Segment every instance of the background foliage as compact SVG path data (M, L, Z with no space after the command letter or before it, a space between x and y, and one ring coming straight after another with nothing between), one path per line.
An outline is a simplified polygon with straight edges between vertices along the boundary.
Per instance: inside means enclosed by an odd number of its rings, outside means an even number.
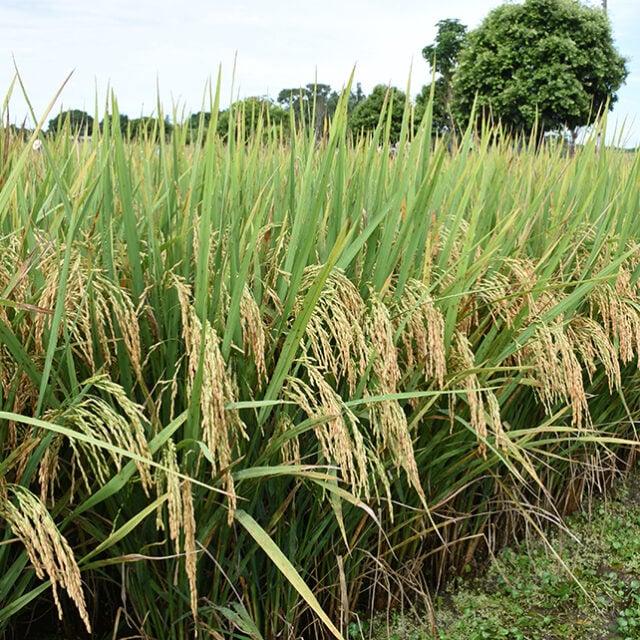
M460 52L459 65L455 75L453 107L457 120L464 123L470 117L477 95L477 112L500 121L511 131L528 134L537 126L539 131L559 131L566 127L574 135L578 128L591 124L615 103L617 91L627 76L625 60L615 49L610 24L602 9L585 7L576 0L527 0L522 4L505 4L492 11L478 28L469 34L467 46Z

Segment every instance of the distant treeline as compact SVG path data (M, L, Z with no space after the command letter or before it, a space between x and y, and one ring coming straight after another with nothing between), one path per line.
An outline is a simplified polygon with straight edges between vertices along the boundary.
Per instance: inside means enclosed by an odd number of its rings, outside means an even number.
M280 90L276 100L265 97L252 97L239 101L216 113L214 124L219 135L224 138L232 130L241 135L253 135L260 129L263 133L277 129L286 134L293 127L313 127L319 137L323 135L337 107L341 94L326 84L310 83L303 87ZM96 123L96 119L87 112L79 109L70 109L61 112L49 120L44 134L54 135L66 127L71 135L91 137L97 130L103 132L107 121L111 130L116 127L127 140L152 139L158 140L161 136L169 137L176 127L187 129L187 140L192 142L203 128L208 130L214 115L212 111L202 111L190 114L184 121L178 122L178 118L148 116L132 118L125 114L108 115ZM398 139L407 102L407 95L397 88L378 84L369 95L365 95L359 82L354 91L350 91L347 100L348 121L350 129L356 133L374 131L383 112L389 105L391 121L390 137L392 141ZM416 121L420 120L424 114L429 95L423 91L413 103ZM15 135L27 135L31 130L21 127L11 126Z

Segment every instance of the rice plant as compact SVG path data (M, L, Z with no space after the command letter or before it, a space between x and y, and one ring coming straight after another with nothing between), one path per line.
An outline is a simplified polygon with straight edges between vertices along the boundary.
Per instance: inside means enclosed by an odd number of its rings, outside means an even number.
M386 116L372 137L352 137L343 100L321 141L312 127L272 125L264 115L246 132L241 111L220 137L215 117L196 133L180 127L133 142L122 137L114 97L102 130L86 141L64 128L53 138L36 131L27 142L0 131L0 509L3 519L0 552L0 626L7 638L25 637L42 623L76 637L341 637L355 618L377 608L424 604L446 577L518 535L544 536L549 525L562 526L562 517L625 471L636 454L640 349L638 157L609 148L596 155L593 141L569 156L556 147L535 148L492 132L478 137L469 129L455 150L444 140L430 139L430 122L415 123L409 105L396 155L390 156Z

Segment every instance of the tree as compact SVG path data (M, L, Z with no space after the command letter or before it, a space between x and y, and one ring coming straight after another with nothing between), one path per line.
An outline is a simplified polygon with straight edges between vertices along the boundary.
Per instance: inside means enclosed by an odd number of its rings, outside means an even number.
M60 131L63 127L64 123L68 121L71 132L75 135L92 135L94 119L87 112L76 109L61 112L58 116L49 120L48 125L48 132L54 134Z
M163 133L166 139L171 133L173 129L173 125L168 121L153 117L142 117L128 120L127 137L131 140L150 140L158 143Z
M436 25L438 30L434 44L425 46L422 51L422 55L429 64L433 72L440 75L435 80L433 91L433 116L432 120L434 132L441 134L453 129L453 120L451 115L452 81L460 52L466 44L467 32L467 27L456 19L440 20ZM423 87L421 92L416 99L417 115L422 117L431 93L431 84Z
M129 119L126 114L118 114L117 117L114 115L107 115L99 124L99 128L101 132L104 130L105 123L108 122L111 131L113 131L114 127L118 127L123 136L126 134L128 127Z
M400 136L406 101L406 94L394 87L389 87L385 85L376 85L371 94L355 106L349 118L349 123L352 130L357 134L373 132L378 125L382 113L387 109L391 108L390 142L397 142Z
M588 8L576 0L527 0L522 4L506 4L492 11L478 28L470 33L453 80L453 114L466 123L477 95L477 117L490 115L511 131L529 136L537 122L539 132L569 130L574 138L579 127L590 125L607 106L611 109L617 98L616 92L627 76L626 61L614 48L610 23L601 8Z
M200 111L191 114L185 123L187 130L187 134L186 138L189 143L193 143L198 139L198 135L201 127L205 135L210 125L212 116L211 112L205 111Z
M449 93L445 84L444 79L441 77L436 79L433 85L432 120L432 131L434 134L443 135L453 129L453 120L450 110L450 100ZM421 121L424 115L431 97L432 84L422 86L421 92L416 97L415 104L416 108L415 115L417 121Z
M351 91L349 96L347 109L349 113L361 102L366 98L366 96L363 90L360 82L356 83L356 88L355 92Z
M251 97L232 104L229 108L218 113L217 132L222 138L226 139L229 133L230 121L232 117L235 130L234 136L242 135L246 139L256 134L260 125L264 136L269 135L269 128L282 126L286 129L289 125L285 110L267 99L259 97Z
M448 87L451 83L453 73L457 65L459 53L466 43L467 31L467 27L457 19L447 19L439 21L436 25L438 30L434 44L428 45L423 48L422 54L435 72L440 74Z
M323 134L325 122L333 116L338 102L338 94L327 84L311 83L303 87L292 89L283 89L278 93L277 101L284 109L294 113L296 123L312 124L318 136Z

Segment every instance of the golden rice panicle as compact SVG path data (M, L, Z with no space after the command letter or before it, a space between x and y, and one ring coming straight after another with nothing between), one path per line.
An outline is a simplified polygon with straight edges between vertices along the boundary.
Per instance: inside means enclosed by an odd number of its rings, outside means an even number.
M394 318L395 328L400 330L400 339L403 345L402 356L407 369L411 370L415 367L424 367L425 381L433 379L439 387L443 386L447 371L445 338L444 333L444 317L435 304L427 285L415 279L409 279L406 284L399 299L393 303L391 311Z
M517 318L522 314L526 306L526 297L520 289L520 285L513 282L507 273L497 271L484 277L483 286L479 296L486 301L486 309L498 327L502 321L508 329L513 329ZM509 264L509 260L505 260L505 264Z
M582 339L579 344L574 341L585 335L576 328L572 331L568 329L562 316L550 321L544 319L545 314L560 303L564 296L560 287L554 287L552 283L540 280L533 262L529 259L520 258L504 260L510 287L509 297L497 301L500 316L507 318L507 326L517 316L526 313L523 323L525 327L535 326L535 332L514 357L515 362L520 366L531 367L537 383L536 392L547 413L552 413L554 404L565 403L571 407L573 425L580 429L584 422L591 423L583 380L583 370L577 355L582 352L588 372L592 367L589 361L591 350L597 346ZM615 376L615 367L609 367L608 372Z
M159 497L166 492L167 502L169 537L174 545L176 554L180 554L180 532L183 525L182 504L180 493L180 487L179 468L174 440L170 438L162 451L161 462L163 469L157 468L155 472L155 480L156 492ZM161 504L156 513L156 525L159 530L165 530L165 525L162 516L163 509Z
M517 259L507 259L504 263L509 270L509 274L514 294L522 298L522 304L529 308L530 322L538 321L544 313L550 310L560 302L562 295L559 290L549 285L554 283L546 282L540 279L537 273L536 266L531 259L521 258Z
M495 443L497 447L504 451L509 449L508 425L503 422L501 412L499 400L491 389L484 392L484 404L487 409L486 413L487 423L493 433L495 439Z
M64 292L64 299L65 315L69 322L69 329L76 336L82 336L91 335L91 318L80 311L87 297L88 276L82 268L81 264L82 258L76 251L69 268L68 278ZM54 309L59 295L61 267L61 256L53 252L45 256L40 266L45 280L37 304L43 308ZM49 324L49 319L43 315L36 317L35 326L35 343L39 352L45 352L45 332ZM74 345L75 349L89 365L92 371L96 370L93 351L93 342L82 339ZM103 345L106 341L104 325L97 326L99 344ZM59 331L63 331L62 324Z
M399 403L395 400L379 400L375 399L368 403L369 419L381 449L389 452L392 460L397 469L401 469L405 472L408 482L414 489L426 507L426 497L423 490L413 448L413 444L405 413ZM378 395L374 387L367 390L367 394Z
M274 438L280 438L286 434L286 436L282 441L280 449L283 462L287 464L298 465L302 463L300 444L299 438L292 434L293 422L289 414L283 413L280 417Z
M18 485L5 485L0 491L0 516L6 520L15 535L23 544L37 576L41 581L48 577L51 582L53 596L60 619L64 616L58 593L59 588L64 589L76 606L87 631L91 634L91 627L82 588L80 571L67 540L63 537L45 506L27 489Z
M48 251L48 244L38 251L34 250L25 260L21 259L19 251L20 239L16 233L0 239L0 291L10 304L0 303L0 322L10 328L22 346L29 350L29 356L38 369L41 365L42 357L32 351L34 317L43 317L48 311L33 304L33 281L32 272L39 259L39 253ZM13 398L12 405L6 407L17 414L22 414L24 410L37 405L38 389L34 382L14 358L4 343L0 340L0 392L5 399ZM18 433L16 424L9 421L7 437L4 442L10 447L14 446Z
M454 331L451 354L451 372L456 379L460 379L465 390L465 394L470 414L470 423L478 438L478 451L486 460L486 440L488 433L485 411L480 382L475 372L475 357L468 339L461 331ZM452 424L454 418L455 400L452 395L450 408Z
M630 363L635 357L640 368L640 311L638 311L638 302L640 298L640 291L636 283L632 283L631 277L633 265L625 263L620 267L615 283L604 283L594 289L590 297L591 315L599 313L604 330L618 346L620 360L625 364Z
M130 364L138 377L142 376L141 369L142 364L138 319L135 308L127 292L106 278L99 270L87 268L81 255L76 251L71 263L64 292L65 317L74 350L88 364L93 374L100 368L95 360L94 350L98 349L105 364L110 367L117 352L114 344L121 339L129 355ZM54 309L59 292L61 267L59 254L50 253L41 265L45 280L37 305L47 309ZM35 320L35 339L40 351L44 351L44 333L47 327L47 317L40 313Z
M275 291L277 288L277 284L281 277L291 275L282 270L288 250L290 239L290 232L285 223L282 226L270 224L262 227L258 235L256 245L263 256L264 270L262 277L265 290L271 291L276 299Z
M110 399L116 404L116 409L99 395L85 394L81 400L63 409L50 412L46 416L50 421L65 425L93 439L94 443L82 442L70 437L69 444L73 452L73 466L78 468L87 488L91 489L88 468L98 482L105 483L110 477L110 461L119 471L122 466L122 456L114 451L106 451L100 444L104 442L137 455L148 460L152 458L145 435L145 419L142 407L130 400L124 389L103 375L95 377L85 382L87 387L92 387L108 394ZM142 486L147 494L153 484L149 464L136 459L135 463L138 470ZM53 462L47 458L47 466L51 466ZM47 471L42 472L46 478Z
M0 344L0 395L6 399L8 409L14 413L21 414L36 405L39 391L34 382L24 370L18 364L4 346ZM4 436L4 445L10 449L14 447L20 437L20 426L13 421L7 421L7 433ZM12 404L8 404L9 398L12 398ZM37 362L39 358L33 358Z
M397 351L394 341L394 330L388 308L373 292L370 298L370 309L365 322L367 343L369 352L367 358L371 366L370 377L363 392L365 397L390 395L397 393L401 375L397 357ZM396 399L376 399L368 403L369 418L376 439L382 449L389 452L397 469L403 469L410 483L426 505L426 498L423 491L415 459L412 440L405 413Z
M152 456L148 445L147 434L147 428L148 422L143 407L131 400L124 388L104 375L98 375L89 381L95 388L107 393L109 397L119 408L114 411L122 419L117 422L121 429L121 438L122 448L136 453L143 458L151 460ZM145 462L136 462L142 485L146 493L152 486L150 467Z
M259 381L265 381L267 376L265 360L265 353L266 337L260 309L251 292L248 286L245 283L240 305L240 315L243 338L243 349L245 353L252 353Z
M328 277L323 290L305 330L309 353L321 369L334 377L336 381L346 380L350 394L354 394L358 381L367 367L368 351L364 329L364 320L366 306L354 284L339 269L334 269ZM322 266L310 266L305 269L294 313L299 313L307 290L312 286Z
M109 308L113 314L115 321L106 323L110 330L110 341L103 346L103 351L109 345L112 354L118 353L114 345L116 340L121 339L129 357L130 364L138 379L142 379L142 355L138 313L127 290L105 277L102 273L97 272L94 279L95 285L98 295L94 294L93 299L95 304L96 297L99 297L101 314L97 321L109 318ZM115 330L116 325L118 329L119 337ZM140 304L144 305L144 299ZM89 308L85 311L89 314Z
M208 321L201 322L192 306L190 288L179 277L173 276L173 284L177 291L181 309L183 332L187 356L187 391L191 393L200 368L202 367L200 395L200 405L202 420L202 440L211 453L212 467L212 475L216 475L221 470L224 474L225 487L229 497L229 510L228 521L232 523L236 505L236 497L233 479L229 469L233 461L233 449L238 438L247 438L246 430L236 409L227 410L225 406L237 400L237 388L232 376L228 371L220 350L220 340L215 330Z
M0 392L2 393L2 397L9 397L9 395L13 385L13 381L18 372L18 367L11 355L4 345L0 345Z
M45 449L39 464L38 477L40 488L40 500L46 505L49 498L53 504L56 483L59 478L58 472L59 470L59 458L60 450L64 441L64 437L57 434L52 436L50 443Z
M197 621L198 615L197 565L196 534L196 524L191 481L183 480L181 487L181 493L184 527L183 533L184 537L185 570L189 584L190 598L190 606L194 620Z
M565 387L564 394L570 403L572 410L572 424L578 429L582 428L584 421L587 427L591 426L591 418L588 405L587 395L584 386L582 367L577 356L577 347L571 340L569 335L564 326L558 323L553 328L557 336L555 341L557 345L560 365L563 371L563 379Z
M524 362L532 366L539 385L536 390L548 414L553 413L553 405L559 402L568 404L572 410L572 425L581 429L584 421L591 423L586 393L584 388L582 368L576 354L576 347L565 329L562 317L560 319L548 324L537 324L535 333L522 349Z
M335 464L340 468L343 478L350 486L355 495L364 495L368 498L370 494L368 467L368 454L363 437L358 428L357 418L344 404L339 396L325 380L322 371L310 361L304 361L304 371L308 374L309 383L300 378L288 377L284 391L287 398L293 401L311 418L326 418L314 430L320 444L324 458L330 464Z
M162 451L161 464L163 468L156 469L155 478L156 493L160 498L166 491L169 532L169 538L174 547L177 556L184 552L185 570L189 584L191 609L195 621L198 613L198 598L196 576L196 523L190 482L180 477L180 468L175 443L170 437ZM156 511L156 527L163 532L165 528L162 504Z
M390 318L389 310L382 300L373 291L369 300L370 307L365 324L367 342L369 350L369 360L371 364L373 374L377 381L377 385L383 387L389 393L396 393L401 377L400 367L398 361L398 351L394 342L394 328Z
M593 318L576 315L568 325L566 329L569 340L575 347L579 354L590 381L593 381L593 376L602 367L607 378L610 394L616 389L620 389L622 384L619 360L615 345L611 341L609 336L602 326Z
M184 552L185 569L190 589L190 602L194 619L197 619L197 589L196 570L197 556L195 535L196 526L191 483L181 478L175 443L170 438L163 449L161 462L164 468L156 471L155 483L158 496L162 495L166 490L167 498L167 504L169 537L174 547L177 556ZM161 506L156 514L156 526L161 530L165 529Z
M21 304L25 310L30 301L31 282L29 277L29 273L34 263L34 258L33 254L23 262L18 252L19 248L19 242L16 234L0 239L0 290L5 298L16 305L19 311ZM16 317L9 305L0 304L0 320L8 326L12 326L17 336L21 338L22 344L28 344L28 335L32 328L29 315L25 315L23 322L13 323L9 316Z

